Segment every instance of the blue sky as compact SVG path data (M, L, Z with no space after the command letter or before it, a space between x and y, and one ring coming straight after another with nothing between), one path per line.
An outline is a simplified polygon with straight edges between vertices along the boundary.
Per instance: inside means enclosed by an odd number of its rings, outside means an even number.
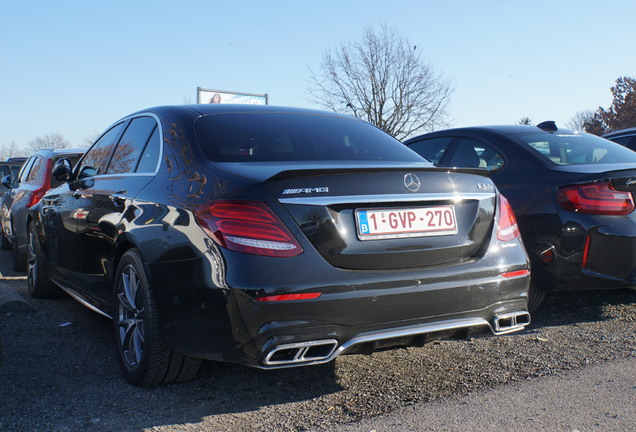
M636 57L634 53L636 4L633 0L523 1L504 0L338 1L162 1L12 1L4 0L0 6L0 146L13 141L20 146L46 133L60 133L76 147L129 112L157 105L196 103L196 87L269 94L270 104L313 107L307 96L309 69L317 70L324 51L361 38L365 28L393 27L416 47L435 69L453 81L455 89L449 108L453 126L514 123L526 115L536 122L551 119L563 125L577 112L611 104L610 88L619 76L636 76Z

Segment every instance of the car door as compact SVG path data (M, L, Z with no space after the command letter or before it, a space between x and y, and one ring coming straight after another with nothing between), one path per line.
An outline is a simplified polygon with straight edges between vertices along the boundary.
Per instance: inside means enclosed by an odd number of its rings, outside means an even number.
M7 237L13 241L13 231L11 207L19 191L18 190L19 185L26 182L31 170L32 165L37 158L36 156L31 156L24 164L16 177L11 176L11 188L7 190L5 195L2 199L2 206L0 209L0 217L3 231Z
M40 155L34 155L32 163L29 166L28 172L24 172L20 178L20 182L10 193L12 202L9 208L14 246L18 247L20 253L26 254L26 226L28 207L33 204L31 199L35 191L40 188L44 180L44 173L46 170L46 163Z
M160 144L158 121L153 116L139 116L126 123L123 133L118 141L106 166L93 166L90 158L83 160L79 168L76 193L77 197L77 232L81 289L97 303L110 303L111 299L112 272L116 270L110 267L113 254L113 246L121 230L120 223L135 196L152 180L159 159L147 165L147 155L151 147L156 151Z
M74 291L81 291L82 281L80 263L80 257L82 252L79 247L78 226L83 223L86 212L81 208L82 188L85 181L101 171L105 171L117 141L123 130L125 123L121 122L108 129L93 145L85 154L74 170L75 180L69 182L48 193L43 199L42 214L46 242L44 252L52 268L52 278L57 284Z

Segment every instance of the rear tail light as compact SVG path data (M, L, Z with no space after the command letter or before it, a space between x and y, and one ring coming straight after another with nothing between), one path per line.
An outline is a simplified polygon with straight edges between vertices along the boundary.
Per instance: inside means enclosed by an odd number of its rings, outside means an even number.
M252 201L218 201L205 204L197 209L195 216L198 223L215 242L221 246L234 251L252 254L279 257L288 257L297 255L303 252L302 247L281 221L265 203Z
M29 208L36 204L45 194L51 187L51 173L53 161L51 158L47 162L46 169L44 173L44 177L43 184L39 188L34 190L31 195L28 202L27 207Z
M632 212L635 208L634 200L631 193L627 191L617 191L610 182L602 182L561 188L557 193L558 201L563 208L569 211L585 214L608 215L626 215Z
M520 234L516 218L511 206L506 198L500 194L499 197L499 215L497 227L497 238L501 241L510 241L516 239Z
M29 200L27 207L31 207L37 203L44 195L48 189L49 188L42 187L33 191Z

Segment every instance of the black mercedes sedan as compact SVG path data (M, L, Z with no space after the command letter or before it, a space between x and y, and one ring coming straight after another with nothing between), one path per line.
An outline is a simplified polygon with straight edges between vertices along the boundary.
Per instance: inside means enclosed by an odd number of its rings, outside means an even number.
M518 219L519 227L532 263L532 280L529 297L529 311L535 310L543 300L547 291L630 287L636 285L636 216L633 193L636 189L636 153L618 144L593 135L559 128L552 122L545 122L537 126L494 126L459 128L435 132L413 138L405 142L408 147L439 166L483 168L487 170L500 191L508 198Z
M478 170L437 168L380 130L363 121L334 113L268 106L196 105L157 107L138 112L113 123L74 167L64 158L54 166L54 175L64 184L48 192L30 212L28 260L28 288L33 297L52 297L62 290L90 308L112 319L118 359L125 379L138 386L188 380L195 375L202 359L232 362L267 369L325 363L344 353L370 353L376 349L424 344L429 338L462 334L472 327L482 327L500 335L522 329L530 322L527 306L529 262L510 206L488 177L477 174Z

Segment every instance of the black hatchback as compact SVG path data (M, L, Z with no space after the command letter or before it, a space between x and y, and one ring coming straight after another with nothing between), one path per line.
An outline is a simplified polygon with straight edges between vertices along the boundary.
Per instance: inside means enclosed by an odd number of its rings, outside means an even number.
M518 232L514 214L491 180L468 169L438 169L388 135L362 120L325 112L266 106L197 105L151 108L119 120L102 135L72 170L68 159L55 164L54 175L65 184L49 192L32 210L33 222L29 228L28 287L34 297L54 296L59 287L97 312L112 318L119 362L126 378L135 385L149 385L193 378L202 359L233 362L268 369L325 363L344 353L371 352L377 348L423 344L434 334L450 335L480 326L500 335L524 328L530 320L526 307L530 265Z
M533 264L529 306L531 311L537 308L548 291L630 287L636 285L636 214L633 194L636 190L636 153L611 141L589 134L557 128L554 122L545 122L538 127L517 125L472 127L444 130L413 138L405 142L408 147L440 166L481 168L489 171L490 176L501 191L510 201L517 217L523 238Z

